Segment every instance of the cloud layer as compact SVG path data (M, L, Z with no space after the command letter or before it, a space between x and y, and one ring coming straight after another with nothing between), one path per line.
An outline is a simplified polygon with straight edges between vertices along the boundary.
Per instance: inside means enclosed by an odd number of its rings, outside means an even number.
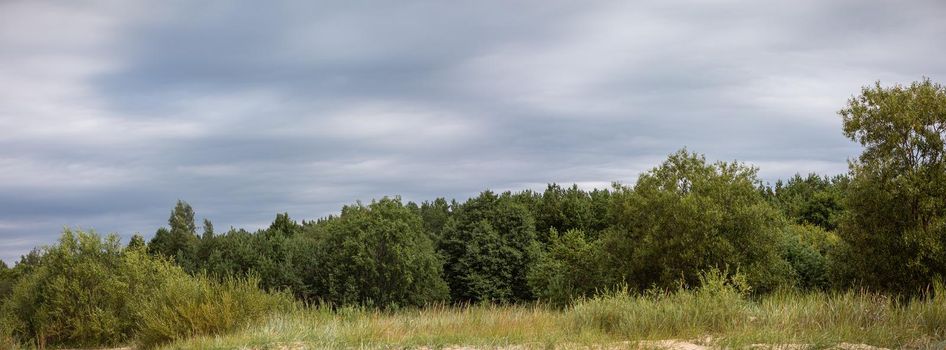
M542 188L549 181L600 187L612 181L630 182L670 153L684 146L715 159L745 161L760 166L763 179L772 180L800 172L841 173L859 148L842 137L836 112L863 84L909 82L924 77L945 80L946 6L939 2L802 1L787 3L719 0L694 2L552 1L401 2L388 4L347 2L283 1L270 3L222 1L133 3L101 1L63 2L7 1L0 6L0 259L11 262L34 246L53 242L63 226L148 235L164 223L175 199L185 199L219 227L262 227L282 210L297 218L318 218L354 201L398 194L411 201L442 196L464 198L484 189Z

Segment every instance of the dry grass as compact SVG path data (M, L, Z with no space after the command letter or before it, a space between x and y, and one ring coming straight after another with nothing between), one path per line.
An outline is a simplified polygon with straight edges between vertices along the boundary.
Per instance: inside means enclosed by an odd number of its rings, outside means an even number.
M780 293L752 301L728 286L719 290L706 289L640 296L619 292L580 302L564 310L542 305L516 306L477 305L462 307L437 306L420 309L386 312L353 308L335 310L318 307L272 316L264 322L226 336L198 337L171 344L166 348L221 349L407 348L507 348L511 349L542 348L668 348L665 343L657 340L682 339L671 343L718 347L749 347L760 344L779 344L796 348L826 348L859 344L893 348L926 348L946 338L946 298L940 297L900 304L886 297L864 293L823 294Z

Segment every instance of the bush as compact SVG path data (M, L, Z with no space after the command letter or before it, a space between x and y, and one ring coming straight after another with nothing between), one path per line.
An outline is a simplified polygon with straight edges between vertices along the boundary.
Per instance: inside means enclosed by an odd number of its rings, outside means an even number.
M266 293L258 287L259 279L255 277L244 279L227 277L221 282L202 274L193 277L183 274L177 274L165 279L149 298L140 301L137 310L138 327L137 332L137 340L142 346L149 347L174 340L203 335L215 335L230 331L276 312L286 312L294 306L291 295L287 293Z
M818 226L810 225L789 224L782 230L783 242L780 248L780 253L791 267L795 280L795 286L802 290L825 290L832 286L832 268L830 258L837 253L840 241L836 234L826 231Z
M225 234L201 238L201 246L206 257L202 258L199 269L213 276L220 277L245 277L254 274L260 277L260 286L266 290L276 291L288 289L300 294L303 290L300 278L292 261L297 251L297 235L284 233L286 228L277 228L250 233L244 230L232 229ZM281 213L274 225L280 224L279 219L283 217Z
M194 278L168 260L148 255L143 247L123 250L115 234L104 238L94 233L66 230L61 237L58 245L47 247L39 253L27 272L16 281L11 295L0 307L0 325L13 341L42 348L49 346L94 347L126 344L141 336L146 346L182 335L210 334L230 329L260 315L262 310L291 304L291 297L270 295L256 288L255 281L229 281L222 284L212 282L203 276Z
M23 343L31 343L39 347L48 345L81 346L95 346L120 344L130 341L136 324L133 302L136 297L150 291L158 277L146 274L144 269L129 268L128 260L135 258L123 255L117 236L111 235L104 240L95 233L66 230L61 237L58 245L46 248L43 253L39 264L32 272L18 280L9 299L3 305L4 319L14 338ZM170 266L149 266L150 270L161 269L168 271Z

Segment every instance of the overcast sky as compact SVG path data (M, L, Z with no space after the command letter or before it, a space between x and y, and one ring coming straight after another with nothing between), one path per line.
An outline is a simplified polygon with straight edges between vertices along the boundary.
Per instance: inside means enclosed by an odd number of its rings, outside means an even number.
M64 226L130 235L138 231L150 237L166 220L177 198L191 202L200 218L210 218L221 231L231 226L252 229L266 226L279 211L298 219L311 219L335 212L344 204L393 194L417 201L439 197L464 199L482 190L542 189L549 181L601 188L612 181L628 183L682 146L707 155L710 160L739 160L759 166L761 178L769 181L799 173L841 174L860 149L842 136L837 110L865 84L908 83L926 76L943 83L946 75L946 3L939 1L652 1L336 1L149 1L5 1L0 2L0 258L10 263L35 246L54 242Z

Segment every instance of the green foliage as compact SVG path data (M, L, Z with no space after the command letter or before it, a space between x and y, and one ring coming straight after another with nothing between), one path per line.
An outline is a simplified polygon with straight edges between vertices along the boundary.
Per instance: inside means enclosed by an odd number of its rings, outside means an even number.
M266 231L267 235L273 235L292 236L302 231L302 226L289 217L288 213L279 213Z
M512 195L516 200L526 206L534 217L537 236L540 241L544 243L548 242L548 233L553 229L559 232L565 232L572 229L583 230L589 237L596 238L599 232L604 230L612 224L612 213L611 192L607 190L596 189L591 191L583 191L574 184L570 187L564 188L557 184L552 183L541 193L526 190Z
M141 251L122 252L117 236L108 236L105 240L93 233L66 230L61 237L58 245L44 249L37 267L17 281L11 296L3 305L4 320L15 338L24 343L31 343L40 347L48 345L91 346L120 344L129 341L136 325L135 300L151 292L163 273L172 270L171 266L157 261L143 260ZM143 261L151 262L146 267L136 263Z
M451 205L443 198L438 198L431 202L424 201L418 209L420 215L424 224L424 230L429 233L432 241L436 243L441 239L443 229L451 215Z
M589 229L592 220L591 199L587 192L582 191L575 185L566 189L556 184L549 184L547 188L542 195L536 215L536 229L542 240L553 229L563 232L573 229Z
M527 208L516 200L508 193L498 196L487 190L457 208L443 230L443 237L440 243L440 252L446 259L444 267L452 299L456 302L511 302L531 300L532 294L526 280L526 274L540 248L536 240L534 220Z
M537 298L558 305L565 305L579 297L590 296L604 286L601 275L600 248L596 242L588 242L583 231L579 230L570 230L561 236L552 228L546 249L531 268L527 277L534 294Z
M442 265L418 215L403 205L399 199L384 198L366 206L359 204L345 207L337 218L324 222L320 228L322 236L315 245L318 265L305 280L316 297L335 305L364 305L384 307L419 306L444 300L448 294L447 287L442 278Z
M12 291L13 285L15 281L15 272L11 269L2 261L0 261L0 305L3 301Z
M851 264L852 282L869 288L900 293L914 294L926 289L946 275L946 147L946 87L926 80L905 86L882 87L879 83L865 88L840 111L845 135L863 146L864 150L858 159L850 164L851 182L845 193L844 203L847 210L840 224L840 236L851 248L843 259Z
M779 213L767 203L757 189L756 169L737 163L707 163L704 157L682 150L672 155L660 166L640 176L632 191L625 195L617 219L617 227L603 238L607 262L614 280L621 281L638 290L654 285L661 288L673 288L681 279L688 285L699 283L699 271L715 268L739 270L745 274L754 288L765 291L787 282L790 275L789 267L777 254Z
M182 274L174 274L163 280L152 292L152 296L140 302L136 311L138 317L137 342L146 348L179 339L203 335L218 335L248 324L253 321L261 319L273 313L286 312L294 307L291 296L281 293L269 294L258 288L258 279L251 277L247 279L225 278L221 283L204 275L190 276Z
M831 259L837 252L841 243L837 235L818 226L791 224L782 229L782 237L781 254L791 267L795 278L795 286L802 290L826 290L832 286L832 263Z
M849 179L843 175L830 178L812 173L805 177L797 174L785 182L778 180L772 192L773 204L782 211L785 215L796 223L815 225L830 231L835 230L842 211L841 205L843 193L843 187Z
M303 230L303 226L289 218L288 214L279 213L267 229L251 233L241 229L232 229L223 234L215 234L211 221L205 220L203 234L197 243L195 261L195 270L207 273L218 278L259 276L259 285L267 290L274 291L289 290L301 295L304 289L298 271L299 267L293 262L296 254L306 254L311 252L301 252L295 238Z
M138 250L147 251L147 244L144 239L140 234L136 234L131 237L127 246L127 249L132 250Z
M168 219L170 229L161 228L156 233L148 245L149 252L153 254L159 254L173 259L186 270L190 272L195 272L198 268L197 253L199 241L196 231L196 225L194 219L194 212L192 208L188 203L178 200Z

